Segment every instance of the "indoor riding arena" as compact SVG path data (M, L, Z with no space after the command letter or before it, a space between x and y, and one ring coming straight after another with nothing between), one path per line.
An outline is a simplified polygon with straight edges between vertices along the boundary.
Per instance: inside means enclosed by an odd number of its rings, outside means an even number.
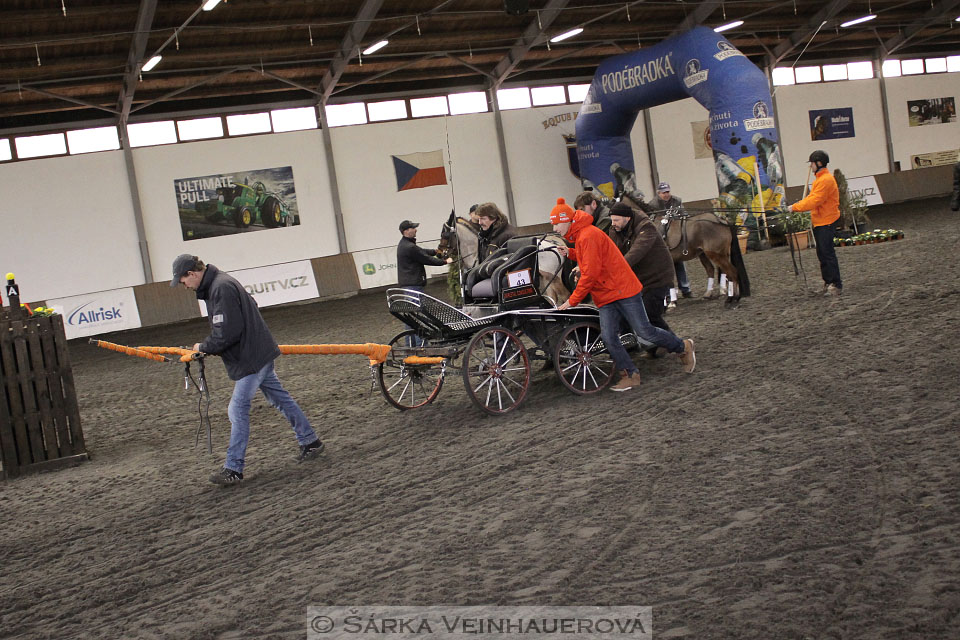
M193 444L198 421L197 394L183 390L182 367L106 352L77 339L69 344L90 461L73 468L0 482L3 576L0 592L3 636L30 638L303 638L308 605L441 604L651 605L656 638L950 638L960 621L957 431L960 348L954 338L960 275L955 255L958 219L942 197L871 209L872 226L904 230L902 241L837 248L845 286L842 298L822 298L814 251L802 251L799 277L786 247L745 254L754 293L733 311L714 300L686 299L666 318L677 333L697 340L698 369L687 376L674 359L638 360L644 385L627 393L580 397L566 393L551 371L537 371L526 403L507 416L488 417L470 403L457 375L451 375L435 403L400 413L372 389L367 359L357 356L281 356L276 370L328 446L320 459L297 465L295 440L284 420L259 397L254 406L246 479L240 487L216 488L206 478L221 463L230 430L225 411L231 388L218 361L208 365L214 455ZM266 309L263 314L280 343L387 342L402 326L388 314L381 291L340 300ZM121 344L191 344L206 334L204 320L108 335ZM704 274L690 267L695 291L703 293ZM445 299L442 283L427 291Z

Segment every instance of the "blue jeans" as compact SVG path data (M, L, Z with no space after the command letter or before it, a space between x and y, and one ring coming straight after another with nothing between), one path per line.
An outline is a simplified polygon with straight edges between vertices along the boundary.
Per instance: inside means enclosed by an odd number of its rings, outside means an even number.
M224 467L239 472L243 471L245 453L249 437L250 427L249 419L252 398L259 388L271 405L277 408L290 423L301 446L318 440L307 418L294 399L283 387L274 370L274 362L271 361L257 372L244 377L236 381L228 409L228 414L231 424L231 435Z
M678 287L683 293L689 293L691 292L689 280L686 271L685 266L683 262L674 262L676 276Z
M657 346L661 346L673 353L683 353L684 343L673 333L653 326L648 319L644 306L641 292L633 296L609 303L599 308L601 336L618 369L630 374L639 371L622 345L619 338L619 329L621 325L621 319L626 320L633 332L640 341Z

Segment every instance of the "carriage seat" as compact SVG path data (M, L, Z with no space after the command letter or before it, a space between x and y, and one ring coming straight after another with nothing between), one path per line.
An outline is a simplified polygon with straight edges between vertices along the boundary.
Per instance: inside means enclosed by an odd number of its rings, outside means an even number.
M506 245L499 249L482 263L467 273L465 280L465 290L469 292L471 299L496 298L506 282L507 272L529 268L536 284L537 243L539 238L535 236L518 236L507 241Z

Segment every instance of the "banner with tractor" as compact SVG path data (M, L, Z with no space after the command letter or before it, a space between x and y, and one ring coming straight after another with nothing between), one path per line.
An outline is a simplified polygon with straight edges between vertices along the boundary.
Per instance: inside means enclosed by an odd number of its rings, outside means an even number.
M283 167L178 179L174 180L174 189L178 208L183 240L192 240L246 232L293 226L300 224L292 167Z

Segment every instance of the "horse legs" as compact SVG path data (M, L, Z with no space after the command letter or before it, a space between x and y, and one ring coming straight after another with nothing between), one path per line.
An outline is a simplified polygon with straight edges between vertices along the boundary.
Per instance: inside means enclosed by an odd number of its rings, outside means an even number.
M700 253L699 258L706 272L708 279L708 287L704 297L706 299L716 299L720 294L719 290L713 288L713 284L717 271L713 262L707 255L706 253Z
M738 272L729 259L729 255L714 252L710 252L706 254L712 262L716 264L720 271L726 275L728 282L732 285L733 291L733 295L729 295L729 290L725 292L726 296L725 304L735 306L740 301L740 294L738 278Z

